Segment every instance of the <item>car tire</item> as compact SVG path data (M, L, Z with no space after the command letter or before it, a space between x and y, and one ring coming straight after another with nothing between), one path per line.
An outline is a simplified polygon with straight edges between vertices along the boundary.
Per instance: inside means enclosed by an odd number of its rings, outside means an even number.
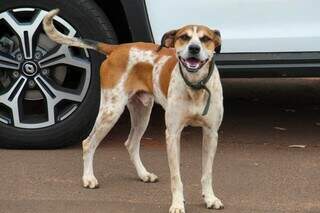
M51 148L58 148L77 143L85 139L90 132L94 124L99 108L100 90L99 68L101 61L106 57L93 51L88 51L91 64L91 73L89 85L85 96L75 111L65 119L52 125L46 127L29 129L27 128L20 128L0 122L0 147L5 148L26 148L30 149ZM92 0L52 0L48 1L38 0L1 0L0 13L6 11L16 8L36 8L47 11L56 8L60 8L59 17L66 21L76 29L78 34L82 37L111 43L117 43L116 35L111 24L100 8Z

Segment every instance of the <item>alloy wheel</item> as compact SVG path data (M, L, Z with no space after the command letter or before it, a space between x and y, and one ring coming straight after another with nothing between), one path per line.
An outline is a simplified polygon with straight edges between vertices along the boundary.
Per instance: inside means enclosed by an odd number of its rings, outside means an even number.
M85 97L90 83L91 69L91 65L89 55L86 50L75 48L71 48L65 45L59 45L49 39L45 34L42 27L42 20L48 11L36 8L18 8L9 10L0 13L0 122L18 128L34 129L48 127L64 120L75 112ZM55 17L54 21L57 28L61 31L70 36L79 36L76 30L66 21L60 17Z

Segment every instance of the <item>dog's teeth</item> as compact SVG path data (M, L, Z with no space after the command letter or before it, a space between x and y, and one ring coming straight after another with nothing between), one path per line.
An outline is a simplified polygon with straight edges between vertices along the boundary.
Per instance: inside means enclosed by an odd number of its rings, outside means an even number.
M200 65L199 63L194 64L188 63L187 62L188 67L193 69L197 69Z

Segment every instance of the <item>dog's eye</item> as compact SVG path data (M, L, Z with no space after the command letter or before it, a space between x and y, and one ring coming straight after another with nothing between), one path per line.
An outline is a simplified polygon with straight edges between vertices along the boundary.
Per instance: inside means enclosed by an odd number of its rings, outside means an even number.
M185 41L187 41L191 39L191 37L186 34L182 35L181 34L180 39L181 39Z
M204 36L200 38L200 41L204 43L210 41L211 40L208 36Z

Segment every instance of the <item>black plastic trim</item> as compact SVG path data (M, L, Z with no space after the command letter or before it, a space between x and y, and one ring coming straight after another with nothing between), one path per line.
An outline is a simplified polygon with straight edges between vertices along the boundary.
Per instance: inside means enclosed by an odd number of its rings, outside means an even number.
M130 30L132 37L133 42L135 41L154 42L153 37L150 25L147 11L146 7L145 2L144 0L121 0L127 19Z
M217 54L215 60L222 77L248 78L263 77L320 77L320 52L287 52L285 53L225 53Z

